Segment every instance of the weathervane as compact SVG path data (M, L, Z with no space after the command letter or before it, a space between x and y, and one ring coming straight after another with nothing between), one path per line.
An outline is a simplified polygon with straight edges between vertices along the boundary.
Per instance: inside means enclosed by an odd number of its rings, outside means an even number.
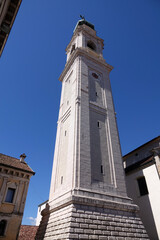
M80 16L82 20L85 20L85 17L81 15Z

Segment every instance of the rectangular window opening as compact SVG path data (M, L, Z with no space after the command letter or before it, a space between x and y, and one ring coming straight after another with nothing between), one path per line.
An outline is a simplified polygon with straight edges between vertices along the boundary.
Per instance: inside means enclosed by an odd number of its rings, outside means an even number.
M101 172L103 175L103 165L101 165Z
M67 131L65 129L65 137L67 135Z
M139 190L141 196L147 195L148 194L148 190L146 182L144 175L143 177L141 177L137 179Z
M15 190L17 189L12 188L8 188L6 197L5 202L12 203L13 203L14 196L15 194Z
M97 123L98 129L100 126L100 122L98 120Z
M63 184L63 176L61 176L61 184Z
M0 223L0 236L4 236L5 235L5 231L7 223L7 221L5 220L1 220Z

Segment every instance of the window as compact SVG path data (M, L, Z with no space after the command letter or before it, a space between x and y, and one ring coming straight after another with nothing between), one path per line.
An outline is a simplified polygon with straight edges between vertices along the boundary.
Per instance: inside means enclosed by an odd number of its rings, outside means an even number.
M92 73L92 76L97 79L98 79L98 75L96 73Z
M100 128L100 122L98 120L97 123L98 128Z
M103 173L103 165L101 165L101 173Z
M13 188L8 188L7 194L6 197L5 202L13 203L13 201L15 193L15 189Z
M96 51L96 46L92 41L88 41L87 43L87 47L88 47L93 50Z
M65 137L67 135L67 131L65 129Z
M6 173L7 175L8 171L7 169L6 169L4 169L4 173Z
M61 184L63 184L63 176L61 176Z
M72 55L72 53L75 49L75 44L72 46L71 53Z
M4 236L7 222L6 220L1 220L0 223L0 236Z
M140 194L142 196L147 195L148 194L148 190L145 178L144 176L137 179L137 180L139 188Z

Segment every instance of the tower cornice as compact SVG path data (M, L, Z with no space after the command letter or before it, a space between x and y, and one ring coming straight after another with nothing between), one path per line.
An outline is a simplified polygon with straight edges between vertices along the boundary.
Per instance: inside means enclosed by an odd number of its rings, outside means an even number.
M72 54L67 62L63 71L59 78L60 82L61 80L62 82L65 75L73 63L75 59L79 56L84 56L88 59L106 68L110 72L113 68L113 66L112 66L107 63L106 62L103 57L99 55L93 51L88 48L76 48L73 54Z

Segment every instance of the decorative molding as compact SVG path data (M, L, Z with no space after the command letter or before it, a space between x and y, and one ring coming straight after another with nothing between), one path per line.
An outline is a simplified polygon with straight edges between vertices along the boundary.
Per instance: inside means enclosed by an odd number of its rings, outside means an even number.
M73 63L78 56L84 56L88 58L90 60L102 66L108 70L109 72L114 68L111 65L107 64L103 57L102 57L90 50L85 48L76 48L74 52L71 56L67 62L65 66L65 68L59 78L60 81L63 81L64 76L66 75L70 68Z

